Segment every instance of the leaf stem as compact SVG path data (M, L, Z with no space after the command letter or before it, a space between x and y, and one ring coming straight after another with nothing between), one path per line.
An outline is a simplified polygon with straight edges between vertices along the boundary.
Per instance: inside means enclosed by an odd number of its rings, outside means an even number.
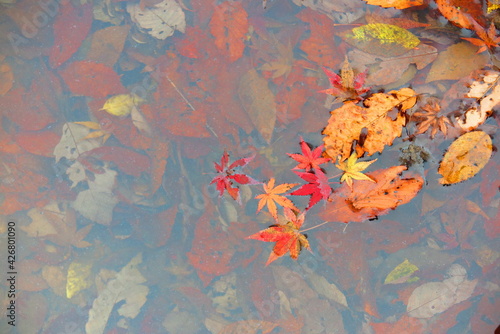
M317 228L330 222L331 221L326 221L324 222L319 224L308 228L304 230L303 230L298 231L302 233L316 228Z

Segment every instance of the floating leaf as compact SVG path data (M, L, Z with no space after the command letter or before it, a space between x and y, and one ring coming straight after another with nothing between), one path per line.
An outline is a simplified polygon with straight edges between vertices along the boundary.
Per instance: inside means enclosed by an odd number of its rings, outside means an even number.
M175 30L184 32L186 26L185 15L180 5L174 0L164 0L164 1L147 8L141 8L140 4L127 3L127 9L133 21L138 24L138 26L146 30L148 34L158 39L163 40L173 35Z
M485 16L483 10L483 6L480 1L462 0L435 0L439 10L444 17L454 24L460 27L473 30L472 20L476 20L479 24L484 25L485 21Z
M474 131L465 134L456 139L449 147L440 164L438 171L443 177L438 181L443 184L452 184L464 181L476 175L488 162L491 156L493 148L491 139L489 135L482 131Z
M345 103L339 108L331 112L331 116L326 127L323 131L324 136L325 150L334 163L339 155L342 161L350 157L353 141L358 141L358 145L356 149L359 157L365 152L371 155L377 152L382 152L385 146L391 144L395 138L401 135L402 129L405 122L405 117L399 112L395 119L388 116L388 112L397 107L404 111L412 107L416 101L415 92L411 89L407 88L403 88L398 91L392 91L387 94L383 93L376 93L365 99L364 103L367 108L359 106L352 102ZM362 146L359 142L362 132L367 130L367 134Z
M373 23L354 28L349 32L344 33L342 36L348 43L368 53L384 56L388 56L392 57L402 55L420 44L420 40L409 31L397 26L383 23Z
M412 178L402 178L398 175L407 168L403 166L397 166L389 168L375 171L366 174L377 182L353 181L352 189L346 184L336 190L330 198L324 209L318 214L324 221L337 221L346 223L351 222L361 222L387 213L398 206L409 202L415 197L421 188L424 181L419 175Z
M410 263L408 259L406 259L393 269L387 276L383 284L394 284L408 282L418 280L418 278L409 279L412 274L419 269L416 265Z
M266 204L269 211L272 216L277 220L277 208L275 202L286 208L294 209L297 213L299 210L293 203L291 200L279 194L284 193L297 185L298 184L281 184L275 187L275 179L271 178L267 185L265 184L263 185L265 194L258 195L254 198L260 199L257 210L258 213Z
M297 216L290 208L285 207L285 216L287 220L286 224L279 224L273 225L266 229L247 237L246 239L252 239L270 242L276 242L276 243L267 261L266 266L275 260L289 252L292 259L296 260L303 248L310 250L309 242L307 240L307 236L299 232L299 230L303 223L305 218L305 213L302 213Z
M380 6L386 8L388 8L392 7L398 9L404 9L416 6L419 6L424 4L424 0L364 0L367 4Z
M357 156L356 152L353 152L350 157L346 161L342 161L339 158L338 164L335 166L344 172L340 181L343 182L345 181L348 186L352 187L352 180L363 180L372 182L376 182L366 175L360 172L366 169L370 165L376 161L377 159L370 161L361 162L357 162Z

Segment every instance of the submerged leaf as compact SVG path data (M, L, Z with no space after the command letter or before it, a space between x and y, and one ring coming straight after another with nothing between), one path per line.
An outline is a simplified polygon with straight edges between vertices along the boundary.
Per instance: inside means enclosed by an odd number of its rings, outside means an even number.
M416 265L410 263L408 259L406 259L393 269L387 276L383 284L393 284L402 283L408 281L410 276L419 269Z

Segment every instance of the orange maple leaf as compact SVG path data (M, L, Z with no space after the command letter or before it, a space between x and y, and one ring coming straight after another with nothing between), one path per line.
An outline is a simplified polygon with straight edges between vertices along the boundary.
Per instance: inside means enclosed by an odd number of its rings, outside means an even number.
M291 200L279 194L281 194L289 190L298 184L282 184L275 187L275 179L271 178L267 185L265 183L263 186L265 193L257 196L255 198L260 200L258 206L257 212L259 212L266 204L269 211L274 218L277 219L277 208L275 202L286 208L289 208L297 212L300 211L293 203Z
M488 30L487 30L480 25L473 19L471 19L473 29L476 33L479 38L468 38L462 37L462 39L466 40L475 45L480 47L477 52L478 54L498 46L500 42L500 36L497 35L495 26L493 22L491 24Z
M266 229L247 237L246 239L252 239L270 242L276 242L276 243L266 263L266 266L278 258L290 252L290 257L295 260L297 259L300 253L303 248L310 250L310 246L306 235L298 232L304 221L305 216L304 212L298 215L296 215L290 208L285 207L284 212L287 220L286 224L279 224L273 225Z

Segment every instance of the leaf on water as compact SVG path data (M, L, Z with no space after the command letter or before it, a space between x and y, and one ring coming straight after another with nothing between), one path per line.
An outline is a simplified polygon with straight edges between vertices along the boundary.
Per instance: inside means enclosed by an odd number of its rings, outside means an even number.
M472 71L483 68L484 66L489 60L488 56L485 54L477 54L476 51L477 51L476 47L466 42L450 45L445 51L439 53L438 58L433 62L426 79L426 83L439 80L458 80L467 75Z
M452 184L464 181L476 175L488 162L491 156L493 148L491 139L489 135L482 131L474 131L465 134L456 139L450 146L444 156L439 166L438 173L444 176L438 181L442 184Z
M414 277L410 279L410 277L413 273L420 269L415 265L411 263L406 258L403 262L398 265L389 273L385 279L384 284L397 284L407 282L412 282L418 280L418 277Z
M361 222L387 213L398 206L409 202L415 197L421 188L424 181L420 176L416 175L412 178L402 178L398 175L407 168L403 166L396 166L372 172L366 174L377 182L353 181L352 189L346 184L336 190L330 198L330 200L319 214L322 219L326 221L351 222Z
M85 326L86 333L100 334L104 333L108 320L115 305L119 303L122 305L118 308L118 314L123 317L132 319L136 317L145 303L150 289L144 284L147 280L138 269L138 265L142 263L142 254L138 254L124 267L117 273L115 278L108 281L105 288L99 292L98 296L93 302L92 307L89 311L89 315L88 320Z
M285 207L285 216L287 220L286 224L279 224L273 225L266 229L247 237L246 239L252 239L270 242L276 242L276 243L266 263L266 266L280 257L290 252L290 257L295 260L297 259L300 253L303 248L310 250L309 242L306 235L302 234L299 230L303 223L305 218L305 213L302 213L297 216L290 208Z
M500 102L500 85L498 85L499 75L500 73L496 71L483 71L479 80L474 80L470 85L470 90L466 95L467 97L476 98L479 102L479 106L473 106L464 112L463 116L459 117L455 117L456 125L463 130L468 132L473 130L485 122L486 119L492 114L493 110Z
M346 42L363 51L372 54L391 57L400 56L419 45L420 41L416 36L409 31L395 25L380 23L373 23L354 28L350 31L343 33L341 36Z
M270 144L272 137L276 120L276 108L274 99L274 95L269 88L267 80L262 77L255 69L251 69L245 74L241 78L238 89L239 98L244 108L258 132L259 132L264 140Z
M210 31L215 38L215 44L217 48L224 51L224 53L228 55L230 61L233 62L242 57L245 46L245 36L248 31L248 15L240 2L230 2L223 2L215 8L214 13L210 22Z
M149 34L157 39L163 40L173 35L175 30L182 32L184 32L186 27L185 15L180 5L174 0L164 0L164 1L151 7L141 9L140 4L127 3L127 11L130 15L132 20Z
M386 85L398 81L408 70L411 64L415 64L416 68L420 70L432 63L438 57L437 49L432 46L423 44L417 48L410 50L403 55L398 57L381 56L374 55L355 49L348 53L349 58L362 72L366 68L374 69L368 74L366 81L366 85Z
M483 26L485 23L485 16L483 10L483 6L480 1L462 0L435 0L439 10L443 16L451 22L459 27L473 30L474 28L471 18L476 21Z
M119 202L113 193L117 172L108 168L104 167L104 172L101 174L94 174L94 181L88 181L88 186L89 188L78 193L76 200L72 204L73 208L79 212L84 217L100 224L107 225L111 224L114 206Z
M360 141L361 133L366 130L367 134L361 146L358 142L356 149L358 156L362 156L365 152L371 155L377 152L382 152L386 145L392 144L393 140L401 135L402 129L405 124L404 112L415 104L416 100L415 92L411 89L407 88L403 88L398 91L392 91L388 93L376 93L364 100L365 108L357 105L352 102L345 103L339 108L331 112L331 116L326 127L323 131L324 136L325 150L334 163L339 155L343 161L350 156L353 141ZM394 120L386 114L397 107L403 111L398 113Z
M90 287L92 283L90 276L91 272L92 264L88 264L77 262L72 262L68 268L66 286L66 296L69 300L77 293Z
M376 182L366 175L361 172L367 168L378 159L362 162L357 162L357 156L356 152L353 152L350 157L346 161L342 161L339 158L338 164L335 166L344 172L340 181L343 182L345 181L348 186L352 187L353 180L363 180L372 182Z
M367 4L380 6L386 8L390 8L392 7L398 9L404 9L416 6L419 6L424 4L424 0L364 0Z
M266 204L271 215L276 219L278 219L276 203L277 203L286 208L288 208L298 212L300 211L293 203L291 200L279 194L285 193L286 192L298 184L282 184L275 186L275 179L271 178L268 184L264 184L263 187L266 194L261 194L256 196L255 198L260 200L258 204L257 212L259 212Z

